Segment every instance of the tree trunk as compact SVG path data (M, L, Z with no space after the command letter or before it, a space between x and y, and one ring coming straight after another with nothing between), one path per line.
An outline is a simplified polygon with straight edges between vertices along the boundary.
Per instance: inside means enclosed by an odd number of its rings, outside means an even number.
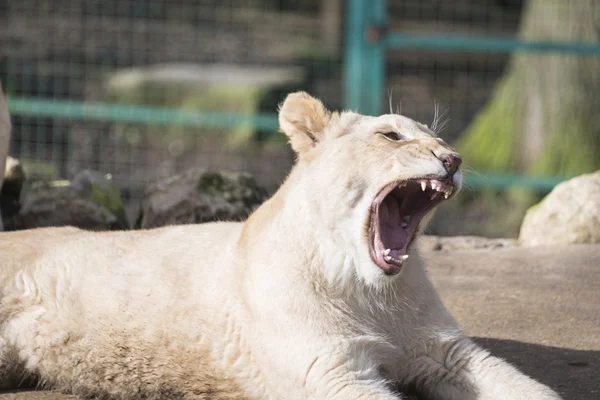
M457 143L467 164L479 170L506 172L524 172L549 175L574 175L600 169L600 57L554 53L518 53L513 56L509 66L497 85L493 98L474 120ZM519 36L523 41L582 42L600 43L600 2L593 0L550 1L546 0L529 0L523 14Z

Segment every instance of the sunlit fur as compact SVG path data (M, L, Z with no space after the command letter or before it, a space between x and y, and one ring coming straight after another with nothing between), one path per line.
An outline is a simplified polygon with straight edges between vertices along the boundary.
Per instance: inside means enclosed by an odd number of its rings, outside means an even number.
M367 117L354 113L331 113L318 101L304 93L291 94L280 109L280 124L298 155L298 161L280 190L252 214L246 223L219 223L168 227L145 231L92 233L70 228L56 228L0 234L0 372L10 373L20 363L22 372L39 376L42 385L85 395L113 396L122 399L160 398L209 399L401 399L397 387L414 389L427 399L456 400L526 399L549 400L559 396L474 344L463 333L442 304L426 275L418 252L413 249L400 274L387 277L369 258L366 228L371 201L384 185L398 180L446 174L436 153L453 151L424 126L399 115ZM376 132L398 131L405 139L393 143Z

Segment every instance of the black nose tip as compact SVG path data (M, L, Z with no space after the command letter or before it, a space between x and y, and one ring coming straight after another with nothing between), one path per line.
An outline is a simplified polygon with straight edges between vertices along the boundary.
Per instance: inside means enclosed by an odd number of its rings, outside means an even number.
M447 153L446 154L442 154L438 157L442 162L445 168L448 172L448 173L453 174L457 171L461 164L462 163L462 159L457 154Z

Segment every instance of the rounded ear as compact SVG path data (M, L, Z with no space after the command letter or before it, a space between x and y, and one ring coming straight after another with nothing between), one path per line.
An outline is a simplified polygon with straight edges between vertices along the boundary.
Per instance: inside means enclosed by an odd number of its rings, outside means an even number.
M310 150L317 145L320 141L324 139L324 130L331 118L331 114L318 99L316 99L304 92L296 92L288 95L279 109L279 118L280 130L288 136L292 148L299 155Z

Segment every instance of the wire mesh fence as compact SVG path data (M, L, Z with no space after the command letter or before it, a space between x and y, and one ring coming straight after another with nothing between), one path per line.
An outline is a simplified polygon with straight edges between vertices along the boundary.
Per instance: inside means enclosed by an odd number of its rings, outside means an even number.
M334 110L349 105L342 85L350 60L344 57L350 34L358 29L346 15L351 1L237 0L47 0L11 0L0 3L0 78L8 96L13 123L11 154L20 158L31 179L69 178L85 167L111 174L127 200L137 201L147 184L192 166L250 172L265 186L272 190L283 180L294 157L276 132L276 108L287 92L299 89L309 91ZM386 31L432 36L435 40L424 41L423 47L399 43L407 37L394 36L385 56L385 93L378 93L386 102L391 95L393 109L425 123L432 121L436 104L446 120L442 135L453 143L493 97L498 81L511 64L511 52L457 50L457 43L445 50L451 38L440 42L445 36L494 38L498 40L517 40L526 0L405 0L385 2ZM562 14L562 0L549 0L544 3L556 18ZM558 37L551 28L560 26L560 21L544 18L549 38ZM573 60L581 55L562 55Z
M265 186L274 187L284 177L292 159L290 151L272 135L277 128L275 111L278 103L288 91L302 88L324 97L334 106L341 106L340 80L339 31L327 40L322 37L332 31L321 19L332 20L317 2L240 1L56 0L45 1L4 1L0 7L0 76L9 100L14 126L10 153L20 158L31 178L68 178L85 167L111 174L128 198L137 199L147 183L194 165L215 169L244 170L253 173Z
M388 74L386 84L388 90L402 107L402 112L424 122L432 122L434 115L434 100L446 122L442 135L452 141L466 128L480 109L492 95L495 84L509 62L510 54L485 52L432 51L427 49L407 48L390 50L386 53L387 61L386 66ZM446 2L426 1L389 1L389 31L408 32L412 34L444 35L453 34L476 35L491 37L515 37L519 25L522 6L522 1L507 1L486 0L482 1L450 1Z

